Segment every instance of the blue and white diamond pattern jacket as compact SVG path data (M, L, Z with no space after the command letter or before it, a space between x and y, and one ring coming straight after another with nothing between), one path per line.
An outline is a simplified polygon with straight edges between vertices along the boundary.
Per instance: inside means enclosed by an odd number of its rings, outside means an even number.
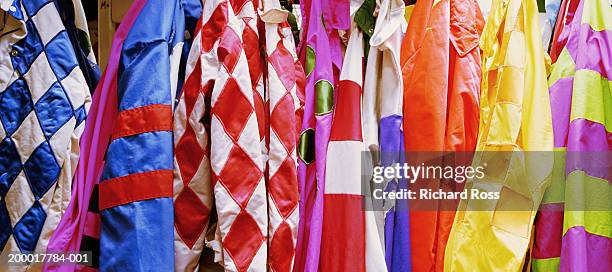
M0 112L0 248L3 252L45 252L48 241L59 221L70 199L71 183L79 152L79 140L91 99L88 88L56 6L52 0L0 0L1 13L0 20ZM17 270L24 270L28 267L8 267Z

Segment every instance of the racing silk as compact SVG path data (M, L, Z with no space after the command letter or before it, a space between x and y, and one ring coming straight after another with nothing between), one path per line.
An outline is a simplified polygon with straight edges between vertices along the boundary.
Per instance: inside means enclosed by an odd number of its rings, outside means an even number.
M287 21L287 13L282 9L279 0L263 0L262 5L261 20L265 37L266 61L267 67L265 77L266 95L269 105L265 120L269 120L265 127L268 154L268 158L266 170L268 195L268 266L270 271L287 272L292 271L297 237L299 215L298 200L299 196L297 176L297 152L296 148L301 117L299 112L303 102L298 93L303 92L305 75L297 59L296 49L291 28Z
M404 84L403 103L403 123L404 143L406 152L474 151L476 145L479 117L479 100L481 71L478 44L484 21L476 1L463 1L455 0L431 1L417 1L411 16L409 26L402 46L401 63ZM413 270L418 271L443 271L444 252L454 216L454 207L442 207L442 201L417 209L413 204L410 214L410 239ZM444 182L429 181L425 183L416 181L415 185L426 187L433 190L443 189L452 192L451 184Z
M565 27L559 38L566 43L552 69L549 81L554 134L555 158L552 184L545 194L540 211L536 220L532 267L532 271L607 271L612 269L612 263L607 256L612 248L612 231L606 226L612 219L610 208L611 179L609 171L603 170L612 163L609 153L612 148L612 121L609 114L611 97L610 82L612 61L607 54L612 48L612 22L604 14L610 14L612 9L607 1L579 1L576 12L570 23Z
M380 151L382 166L391 166L396 163L403 163L404 141L402 125L403 116L402 109L402 99L403 89L402 72L400 66L400 53L402 41L407 25L404 15L404 2L400 0L386 0L380 3L372 37L370 39L370 47L367 59L363 96L363 125L365 149L373 152ZM411 267L410 251L408 200L385 200L384 206L384 234L386 263L389 271L410 271ZM389 180L385 189L389 191L395 191L407 188L406 180L396 180Z
M252 2L245 2L238 6L242 10L238 16L233 14L233 7L227 0L205 5L187 65L187 77L175 116L175 230L176 270L198 270L198 263L204 244L215 250L215 261L223 264L226 270L233 271L259 270L290 271L297 237L298 201L297 173L295 147L297 139L296 133L301 102L297 92L303 88L304 76L298 62L290 26L286 23L286 12L280 10L280 3L274 0L262 2L262 14L256 14ZM206 240L209 217L214 206L218 220L214 238ZM270 102L269 111L258 112L257 99ZM266 46L265 57L258 50L260 43ZM259 80L253 81L250 75L256 75ZM265 36L258 40L260 34Z
M72 190L71 185L80 150L79 143L91 101L90 91L83 73L88 70L83 69L77 60L81 55L79 45L71 43L71 36L60 15L61 11L54 1L32 1L2 0L0 4L3 16L0 43L4 51L0 59L0 232L0 246L3 255L12 252L28 253L32 252L43 253L47 251L49 243L70 201ZM26 264L4 267L10 271L41 270L41 264Z
M170 270L174 268L172 243L173 239L172 180L172 107L178 79L178 69L184 29L184 13L180 1L143 1L134 2L117 32L113 43L111 58L104 77L95 94L92 117L87 123L86 136L81 144L85 152L80 157L74 186L80 191L71 210L66 217L66 227L58 241L58 248L74 249L79 247L82 235L97 237L98 227L100 234L100 270L122 268L137 271L160 269ZM100 181L99 193L101 224L87 210L96 181ZM155 27L140 23L148 20L137 18L150 17L155 14L162 23Z
M480 121L477 148L474 165L478 166L498 164L495 168L487 168L485 179L469 181L465 185L467 189L475 189L481 192L500 192L499 199L491 200L492 207L478 210L471 209L477 200L461 200L448 241L444 262L444 269L450 271L519 271L525 266L524 260L530 244L533 222L543 194L550 181L552 166L553 135L549 97L546 84L545 55L541 41L541 34L538 24L538 9L535 1L512 0L508 1L494 1L480 41L482 52L482 83ZM508 206L513 207L512 211L503 208Z
M323 0L318 0L301 2L304 24L301 51L301 62L305 67L306 79L305 102L302 125L297 149L298 157L298 175L300 198L300 215L294 271L318 271L321 253L321 240L323 221L323 195L325 191L325 172L327 153L327 144L329 140L334 102L334 63L338 63L335 49L340 44L337 40L337 32L333 38L330 29L328 33L323 24Z
M206 3L187 66L187 78L175 117L175 196L177 269L196 267L202 248L211 210L214 202L218 220L215 240L207 241L216 253L216 259L229 271L265 270L269 267L279 271L288 271L291 266L292 247L297 233L297 178L293 163L291 141L296 141L295 130L296 101L299 73L296 69L294 47L287 38L292 38L290 31L283 31L278 22L264 25L268 63L264 62L257 50L259 29L254 28L258 19L249 0L235 7L240 9L240 15L234 15L234 4L227 1L212 1ZM259 116L257 103L258 95L264 102L269 96L271 116ZM255 70L260 61L268 68L268 75ZM267 96L257 87L260 81L269 85ZM272 75L272 70L279 71L278 64L288 69ZM252 81L251 74L258 76L258 80ZM267 188L265 177L269 177Z
M100 251L100 270L123 269L136 271L157 270L170 270L174 268L173 232L174 221L172 199L173 148L172 139L172 109L178 81L178 69L184 33L184 12L180 1L147 0L134 2L133 7L142 6L123 42L116 72L116 91L118 107L99 182L99 206L101 218ZM154 25L148 24L146 19L154 16L161 23ZM107 71L107 76L111 76L116 71Z
M321 271L385 271L384 255L373 211L364 211L362 206L364 199L361 190L361 153L364 149L361 119L361 99L363 80L363 33L355 23L351 29L341 73L331 127L330 141L328 146L325 177L326 181L324 196L323 220L320 267Z

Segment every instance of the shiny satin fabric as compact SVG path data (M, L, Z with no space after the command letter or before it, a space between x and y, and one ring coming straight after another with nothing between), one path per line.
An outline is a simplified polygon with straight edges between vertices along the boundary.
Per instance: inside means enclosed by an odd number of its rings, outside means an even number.
M377 4L378 16L375 20L372 35L369 40L370 49L368 53L365 74L362 106L363 110L362 116L365 149L374 152L381 151L381 159L380 164L384 166L390 166L403 160L404 141L402 126L402 102L403 89L402 74L400 66L400 53L402 41L407 25L404 15L404 2L400 0L386 0ZM411 271L411 261L410 240L408 200L385 200L384 211L376 213L384 213L379 227L385 244L385 258L388 271ZM407 180L390 180L385 188L389 191L397 191L407 188Z
M361 115L361 99L363 80L363 33L354 22L350 31L335 102L326 165L326 183L324 197L324 211L321 248L321 271L386 271L381 239L380 241L373 212L362 210L363 201L361 179L361 152L366 150L363 143Z
M559 9L555 23L550 49L549 53L553 63L555 63L560 54L562 50L565 46L567 42L567 34L564 38L561 35L566 27L572 22L577 8L581 0L562 0Z
M64 22L61 17L62 7L59 3L3 0L0 4L2 19L2 28L0 32L0 45L4 50L0 57L0 246L3 256L9 253L45 253L66 209L70 202L73 191L71 185L80 152L79 141L82 135L88 110L91 103L90 91L83 73L88 72L87 68L81 68L77 59L82 56L79 44L73 44L67 29L75 23L67 18ZM2 264L3 271L41 271L41 263L23 263Z
M521 159L523 151L553 151L553 140L550 101L546 85L545 53L542 46L536 1L526 0L494 1L480 42L483 72L481 98L481 115L477 146L476 151L514 151L501 165L490 169L490 178L468 182L465 188L491 192L500 192L501 196L492 207L485 210L467 210L470 200L462 200L455 218L446 249L444 269L448 271L520 271L525 267L524 260L531 240L532 226L542 196L549 183L552 169L552 160ZM500 158L494 155L499 153L476 153L473 164L497 163ZM508 204L521 207L518 211L501 210Z
M113 128L114 120L117 115L117 97L116 93L117 83L117 70L121 48L127 34L143 6L144 1L131 7L124 20L117 30L115 36L108 65L100 83L94 93L89 115L80 144L82 152L78 163L73 182L73 194L72 199L55 233L50 242L49 252L56 252L79 251L82 237L87 234L99 238L99 218L87 220L89 216L87 212L94 186L99 180L107 147L104 143L108 143ZM49 265L44 269L48 271L76 271L77 267L70 265L55 266ZM90 224L94 219L96 224Z
M173 268L172 247L172 230L171 169L172 146L171 137L171 108L177 81L170 71L178 71L178 58L172 58L172 53L181 51L182 37L169 38L166 31L184 28L179 2L136 1L117 32L112 51L111 62L96 95L97 99L94 110L94 118L88 122L88 132L102 132L85 139L85 148L89 142L92 146L86 149L89 155L80 157L77 187L81 193L68 221L68 233L84 234L96 237L96 230L90 228L86 205L95 183L100 179L100 205L102 221L100 233L101 269L106 270L129 264L134 269L148 269L164 267ZM142 24L135 23L139 17L146 16L156 10L165 10L160 19L162 26L154 30ZM134 47L139 47L144 40L150 42L135 55ZM80 239L69 241L68 247L78 246ZM150 78L151 70L154 66L158 76ZM151 91L146 96L137 88L144 88ZM145 181L149 184L145 189L139 181Z
M298 271L317 271L321 258L321 240L323 221L323 194L325 190L325 172L327 153L327 145L329 141L336 83L334 70L334 66L342 62L337 31L324 26L324 8L327 1L319 0L301 2L303 18L303 39L300 48L300 61L305 66L306 82L304 112L298 145L298 179L300 194L298 240L296 247L296 256L293 270Z
M610 77L612 73L609 53L612 48L612 22L603 14L609 14L612 10L606 1L578 1L575 13L563 20L568 21L554 46L564 45L552 69L549 81L555 142L556 156L553 183L547 192L536 225L532 266L534 271L607 271L612 269L612 262L608 257L612 243L612 232L609 227L612 214L609 200L611 189L609 173L600 170L596 165L611 165L609 156L598 156L612 150L612 136L608 114L610 107ZM598 159L598 163L583 163L593 156ZM591 208L599 205L605 209Z
M287 20L287 12L283 10L278 0L265 0L260 3L260 35L265 35L264 46L266 50L266 63L267 69L264 75L269 111L265 113L267 146L267 158L268 220L268 266L270 271L289 272L293 269L299 219L298 200L299 196L297 174L297 156L296 147L301 123L297 119L302 117L299 112L304 102L299 93L303 91L305 76L297 58L296 49L291 28Z
M224 1L210 2L205 6L188 64L188 75L175 117L175 136L176 140L175 175L175 258L177 271L213 269L198 263L205 245L214 251L214 260L230 271L263 270L291 271L297 231L298 211L297 207L298 191L295 162L296 120L301 104L298 93L303 87L303 72L296 60L295 48L290 27L286 21L286 12L282 11L277 0L259 2L263 8L259 14L255 13L254 2ZM208 224L213 208L219 216L217 226ZM248 126L242 131L236 131L245 115L249 116ZM238 141L235 146L228 146L223 143L229 136ZM235 150L242 148L249 154L257 154L249 159ZM227 105L237 101L239 110L234 111ZM248 173L244 180L235 173ZM266 49L265 55L260 55L260 46ZM207 237L207 232L215 232L215 237ZM270 109L263 107L264 98ZM233 11L234 7L239 8L237 16ZM246 99L242 99L241 94L248 94ZM212 225L215 230L207 230Z
M183 35L171 35L171 33L183 33L185 29L182 1L169 1L147 0L142 2L142 8L126 36L121 49L117 71L117 101L118 113L106 154L99 184L100 214L101 218L100 235L100 270L128 269L133 270L174 269L173 235L174 217L172 198L173 143L172 136L172 110L176 94L179 60L182 53ZM159 24L150 26L145 19L155 15ZM138 0L134 5L141 5Z
M401 53L401 66L404 84L403 107L403 127L405 151L470 151L475 149L479 123L479 100L481 69L478 41L484 22L477 2L473 1L418 1L413 9ZM452 224L454 213L447 207L435 206L410 212L410 234L413 269L417 271L442 271L446 241ZM421 185L438 189L441 183L429 182Z

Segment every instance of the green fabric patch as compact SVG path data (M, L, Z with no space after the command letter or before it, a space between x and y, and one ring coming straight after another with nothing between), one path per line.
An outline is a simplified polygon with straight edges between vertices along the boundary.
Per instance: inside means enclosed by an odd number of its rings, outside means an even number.
M307 164L309 164L313 162L315 158L315 134L314 129L310 128L301 133L299 140L297 149L299 158Z
M306 60L305 67L306 77L310 76L310 75L314 69L316 62L316 54L314 50L311 46L307 46L306 51Z
M315 114L318 115L323 115L331 112L333 108L333 102L334 98L333 89L333 85L329 81L325 80L319 80L315 85L315 97L316 95Z

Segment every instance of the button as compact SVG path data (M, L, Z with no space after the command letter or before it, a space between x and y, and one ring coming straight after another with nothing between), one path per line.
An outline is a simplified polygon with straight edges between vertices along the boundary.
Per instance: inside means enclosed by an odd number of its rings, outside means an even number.
M16 12L16 10L17 10L15 6L10 6L9 9L10 12Z
M11 49L10 55L14 57L19 55L19 52L17 50L13 49L12 51Z

